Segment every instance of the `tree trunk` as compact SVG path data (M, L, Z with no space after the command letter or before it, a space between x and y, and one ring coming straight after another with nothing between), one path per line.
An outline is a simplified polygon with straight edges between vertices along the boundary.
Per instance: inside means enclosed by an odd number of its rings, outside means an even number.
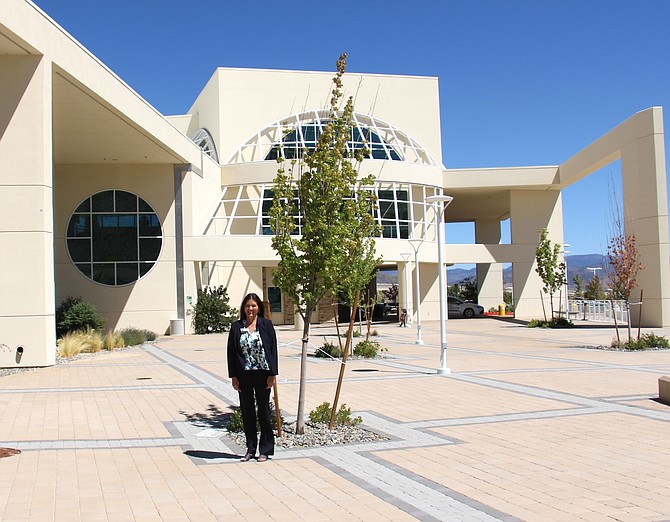
M282 430L282 426L280 408L278 393L277 379L276 378L273 387L274 397L275 411L277 427L277 436L282 437L283 435Z
M342 353L342 348L343 350L341 336L340 337L339 321L338 305L337 303L333 303L332 308L333 306L334 319L335 323L339 349L340 349L340 353Z
M329 429L332 430L335 425L338 402L345 370L346 366L347 357L353 334L353 330L355 326L355 317L354 315L356 311L360 293L358 290L355 298L353 308L353 312L350 319L350 322L345 345L345 349L342 353L342 359L336 388L336 392L331 412L331 416L329 424Z
M313 311L313 307L309 307L306 311L304 318L304 324L302 340L301 361L299 385L299 393L297 414L296 427L296 434L304 434L304 410L305 396L306 378L307 352L309 341L310 322Z
M614 309L614 304L612 296L610 292L609 297L610 305L614 320L615 326L615 330L617 338L617 347L620 347L621 343L617 318L616 317L616 313Z
M639 307L638 320L637 339L638 343L640 339L641 329L642 306L643 304L643 289L641 289L640 292L640 298Z

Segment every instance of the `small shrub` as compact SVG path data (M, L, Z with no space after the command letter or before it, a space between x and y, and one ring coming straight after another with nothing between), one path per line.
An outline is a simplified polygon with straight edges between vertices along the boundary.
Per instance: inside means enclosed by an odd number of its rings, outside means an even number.
M550 322L550 327L553 328L570 328L575 326L574 323L570 320L563 317L559 317L552 319Z
M611 346L616 349L629 350L633 351L651 349L666 349L670 348L670 342L665 336L658 336L653 333L644 334L638 339L633 339L629 341L621 342L620 343L615 339L612 341Z
M57 341L57 352L59 356L66 358L71 358L83 353L96 353L103 349L104 345L104 340L101 333L89 328L85 331L73 331L67 333Z
M526 326L528 328L569 328L574 327L574 323L567 319L560 317L558 318L554 318L548 321L543 320L539 319L534 319L530 321Z
M110 330L105 336L104 341L103 348L106 350L111 351L117 348L121 348L126 346L123 337L120 332L114 332Z
M362 335L360 331L358 330L354 330L352 334L352 337L357 338L355 337L360 337Z
M670 341L664 336L658 336L651 332L651 333L641 335L640 341L644 343L647 348L655 348L670 349Z
M200 334L219 333L228 331L237 314L237 310L229 306L229 299L226 288L220 286L217 288L207 288L198 291L198 299L192 311L188 312L193 315L192 324L194 330L196 334Z
M135 327L130 327L124 329L119 332L123 339L123 346L133 346L140 345L147 341L152 341L157 338L157 334L148 330L133 328Z
M375 329L376 330L372 330L371 335L372 336L378 336L379 334L377 330Z
M85 339L81 336L79 332L68 332L57 341L57 352L60 357L67 358L71 358L76 356L83 352L86 346Z
M101 329L104 324L104 319L94 306L80 297L67 296L56 309L56 331L58 339L69 332L78 331L84 331L88 328L95 330Z
M230 416L226 425L226 429L230 432L236 433L240 433L244 431L242 416L241 411L239 407L232 407L232 413ZM270 401L271 421L272 427L275 431L277 428L276 412L273 401ZM280 418L283 426L285 421L283 416L280 412ZM257 424L257 431L260 431L260 425L257 418L256 426Z
M104 341L103 337L101 333L90 328L88 328L86 332L79 332L86 345L84 351L88 353L96 353L100 351L104 348Z
M362 341L356 345L353 352L355 356L366 358L375 358L382 349L380 343L377 341L366 340L368 341Z
M326 340L323 345L315 351L314 356L321 358L339 358L343 355L338 344L334 344Z
M309 413L310 421L315 424L323 423L328 424L330 421L332 409L330 403L326 401L321 404ZM354 426L358 424L362 423L362 418L358 416L352 418L350 408L346 407L346 404L342 404L337 412L335 421L336 425Z

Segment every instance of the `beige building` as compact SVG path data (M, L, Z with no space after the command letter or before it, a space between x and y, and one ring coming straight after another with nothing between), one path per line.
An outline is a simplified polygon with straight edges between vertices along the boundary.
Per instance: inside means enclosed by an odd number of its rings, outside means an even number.
M275 322L293 322L293 311L271 279L278 259L271 247L267 218L278 155L311 147L327 117L326 109L333 73L218 68L186 114L167 117L159 113L47 15L28 0L5 0L0 6L0 198L0 366L37 366L54 364L56 305L71 294L92 302L106 318L106 328L140 327L163 333L170 328L190 330L189 310L203 286L227 286L234 307L244 294L253 290L271 300ZM481 304L487 309L502 300L502 264L512 263L517 317L541 317L540 282L533 268L539 230L547 226L552 242L563 243L561 190L620 157L629 229L637 236L645 268L639 278L646 299L641 322L645 326L670 326L668 223L662 109L657 107L639 112L559 166L452 170L442 166L438 78L346 73L344 89L357 100L352 148L365 141L372 152L360 172L374 174L379 202L376 215L384 230L376 245L385 265L398 266L401 303L408 302L413 316L420 299L422 320L438 319L436 217L428 196L447 194L455 197L444 213L447 222L475 222L476 244L444 246L444 263L476 263ZM420 279L417 293L412 239L424 239L417 252ZM501 244L501 222L510 219L512 244Z

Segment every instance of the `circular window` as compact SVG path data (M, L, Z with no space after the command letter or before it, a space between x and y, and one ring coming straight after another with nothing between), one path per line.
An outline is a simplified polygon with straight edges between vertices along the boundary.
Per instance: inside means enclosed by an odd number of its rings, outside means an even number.
M84 200L76 209L70 218L66 236L68 252L73 263L82 274L93 281L110 286L118 286L133 283L149 272L159 257L162 246L162 230L158 217L150 205L137 195L122 190L108 190L93 195Z

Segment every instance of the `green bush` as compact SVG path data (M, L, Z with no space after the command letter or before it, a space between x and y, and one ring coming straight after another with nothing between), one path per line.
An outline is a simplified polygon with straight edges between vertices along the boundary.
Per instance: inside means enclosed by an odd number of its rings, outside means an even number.
M366 358L375 358L382 349L380 343L377 341L366 340L362 341L356 345L353 352L355 356Z
M530 320L526 327L529 328L570 328L575 326L573 322L564 318L560 317L558 318L554 318L548 321L537 319Z
M342 355L339 345L332 343L326 340L323 345L315 351L314 356L321 358L340 358Z
M86 331L87 329L98 330L102 328L104 324L104 319L95 306L80 297L68 296L60 304L56 310L56 329L57 337L60 338L69 332L82 331Z
M153 341L157 338L157 334L148 330L133 328L135 327L130 327L120 331L119 333L122 337L125 346L133 346L140 345L147 341Z
M226 288L220 286L217 288L207 288L198 291L198 299L192 311L188 312L193 315L192 324L195 334L201 334L218 333L228 331L232 322L234 321L237 315L237 310L229 306L229 299Z
M638 351L636 350L657 349L666 349L670 348L670 342L665 336L658 336L653 333L644 334L638 339L633 339L629 341L619 343L616 339L612 341L611 347L627 350Z
M241 411L239 407L232 407L232 412L225 427L229 432L240 433L244 431L242 416ZM270 401L271 419L272 427L275 431L277 428L276 412L273 401ZM260 431L260 425L257 417L257 431ZM280 414L280 418L283 426L284 422L284 417Z
M321 404L309 413L310 421L315 424L324 423L328 424L330 421L332 409L330 403L326 401ZM354 426L358 424L362 423L362 418L358 416L352 418L350 408L346 407L346 404L342 404L336 414L335 424L338 425Z

